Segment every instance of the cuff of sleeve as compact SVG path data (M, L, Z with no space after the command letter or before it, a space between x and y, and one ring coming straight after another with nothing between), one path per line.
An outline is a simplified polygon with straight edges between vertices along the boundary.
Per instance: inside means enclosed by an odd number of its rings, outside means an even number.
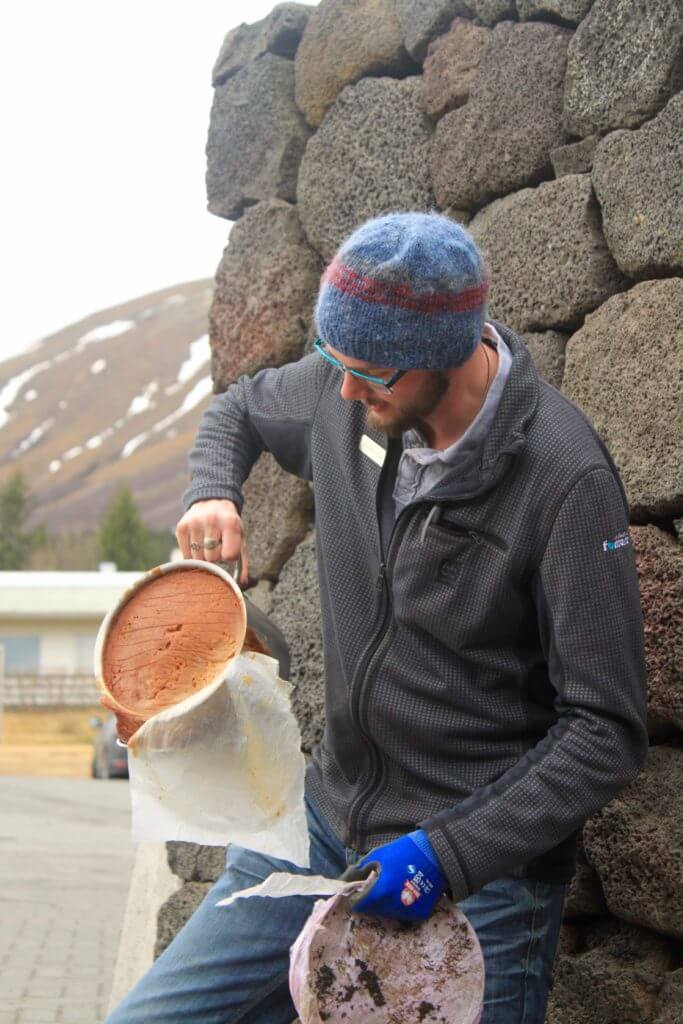
M243 496L239 490L227 488L223 493L219 493L215 487L193 487L189 489L183 494L182 501L183 512L187 511L194 502L213 499L220 500L229 500L235 503L239 514L241 515L243 504Z
M426 835L433 850L437 857L442 870L448 881L448 886L452 900L456 903L470 895L471 889L460 861L450 841L438 825L423 822L419 825Z
M408 838L410 838L427 859L436 867L441 869L441 865L433 848L425 831L421 828L408 834Z

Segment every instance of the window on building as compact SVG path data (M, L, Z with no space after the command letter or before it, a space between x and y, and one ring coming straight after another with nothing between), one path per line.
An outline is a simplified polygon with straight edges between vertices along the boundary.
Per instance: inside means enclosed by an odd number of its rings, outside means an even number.
M78 634L76 640L76 673L93 674L94 670L93 665L96 634Z
M0 634L0 645L4 650L4 670L7 675L18 674L38 674L40 667L40 637L36 635L22 635Z

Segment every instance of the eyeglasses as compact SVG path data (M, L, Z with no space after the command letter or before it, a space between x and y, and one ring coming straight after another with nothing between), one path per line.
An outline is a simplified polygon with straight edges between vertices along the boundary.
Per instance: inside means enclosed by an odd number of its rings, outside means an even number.
M379 377L367 375L358 371L344 366L341 362L326 351L325 350L325 342L318 337L314 343L314 349L329 362L343 373L348 373L365 381L374 386L391 394L393 387L397 382L407 371L405 370L398 370L386 381Z

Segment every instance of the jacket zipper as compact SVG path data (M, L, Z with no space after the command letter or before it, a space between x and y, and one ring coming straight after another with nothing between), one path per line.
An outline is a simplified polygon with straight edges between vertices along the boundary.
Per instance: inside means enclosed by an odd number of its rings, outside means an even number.
M377 784L377 775L381 779L382 771L380 754L363 724L361 712L361 699L366 691L369 677L369 670L372 664L384 651L388 644L391 634L391 603L388 570L392 548L398 532L399 521L403 515L404 509L395 524L387 548L386 563L382 560L377 581L377 589L381 592L382 608L381 625L379 631L366 647L351 685L351 717L363 740L370 756L371 766L368 783L357 796L351 807L348 820L349 844L353 847L357 840L356 827L361 807ZM406 521L411 517L405 517Z
M351 685L350 711L352 720L364 742L370 756L371 768L368 781L351 805L348 820L349 845L356 849L360 837L356 834L358 822L363 804L368 804L373 790L380 791L383 773L381 756L369 733L363 725L361 713L361 699L367 690L371 665L384 650L391 636L391 594L389 573L391 553L403 518L406 523L411 519L403 514L409 510L413 511L423 505L442 505L469 500L488 488L488 483L468 493L452 498L435 501L423 500L410 505L402 510L395 522L390 536L385 560L381 558L376 588L380 592L383 605L386 596L386 604L382 609L381 625L379 631L366 647L362 655ZM376 503L380 540L380 552L383 556L381 534L381 499L383 479L379 480ZM495 464L505 455L517 453L519 445L515 445L499 451Z
M389 555L395 535L401 519L403 510L394 521L385 554L382 536L382 497L389 456L388 452L382 468L376 494L376 519L378 524L380 564L376 587L380 600L380 628L364 649L350 686L350 709L351 717L367 749L371 763L370 780L370 789L379 763L379 752L362 725L360 704L363 688L363 679L377 651L384 648L391 630L387 628L391 611L390 590L386 582ZM355 825L360 808L365 797L363 788L350 807L348 824L351 846L354 841ZM385 594L388 599L385 606Z

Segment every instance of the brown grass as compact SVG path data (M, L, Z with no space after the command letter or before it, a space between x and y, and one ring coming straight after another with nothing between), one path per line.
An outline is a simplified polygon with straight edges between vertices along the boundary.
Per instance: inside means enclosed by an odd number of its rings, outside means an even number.
M84 744L91 745L95 730L90 724L90 720L97 716L104 720L107 713L100 705L85 708L60 707L40 708L4 709L1 720L1 746L44 746L48 747L71 746Z
M19 745L8 746L4 744L0 746L0 776L84 777L89 777L92 758L92 748L90 744L81 744L73 745L61 744L57 746Z

